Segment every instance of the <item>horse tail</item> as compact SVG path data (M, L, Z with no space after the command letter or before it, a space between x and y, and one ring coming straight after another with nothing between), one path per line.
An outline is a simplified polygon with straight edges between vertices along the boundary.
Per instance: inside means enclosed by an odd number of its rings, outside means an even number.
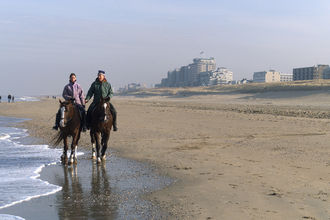
M58 146L64 138L64 136L63 132L59 131L53 138L51 141L51 144L55 146Z

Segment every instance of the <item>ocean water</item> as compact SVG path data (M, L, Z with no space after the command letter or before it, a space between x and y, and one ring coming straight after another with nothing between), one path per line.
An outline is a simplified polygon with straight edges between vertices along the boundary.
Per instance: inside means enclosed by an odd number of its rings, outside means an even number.
M8 126L23 120L21 119L2 117L0 116L0 185L0 213L3 208L38 197L51 194L61 190L61 187L53 185L39 179L38 180L39 174L43 167L58 162L60 157L61 151L60 149L51 149L46 145L24 145L21 141L27 134L26 130ZM4 214L0 214L0 219L4 219L8 220L15 219L23 219L19 217Z
M15 97L14 102L20 102L25 101L23 102L27 101L25 102L35 101L39 101L40 99L36 97L28 96L17 96L19 97ZM8 101L7 96L2 96L2 98L1 102L6 102Z

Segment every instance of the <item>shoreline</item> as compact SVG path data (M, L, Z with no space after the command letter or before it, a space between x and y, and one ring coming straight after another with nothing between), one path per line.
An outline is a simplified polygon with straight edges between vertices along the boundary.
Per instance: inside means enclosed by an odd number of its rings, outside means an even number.
M60 162L43 167L38 178L51 184L59 186L63 189L54 192L24 201L18 203L9 207L1 209L1 213L22 217L26 219L31 219L40 220L47 219L51 220L60 219L65 216L71 219L95 219L99 218L114 219L169 219L169 214L156 205L143 200L143 194L149 193L149 190L157 190L156 187L163 187L161 182L156 186L150 186L140 189L132 185L133 188L126 189L124 184L117 183L121 181L122 175L126 175L126 178L131 179L130 174L121 173L119 177L106 167L114 166L119 167L108 160L105 164L97 165L84 155L78 157L80 165L74 166L63 166ZM155 175L139 170L141 176L149 175L148 180L155 183ZM122 160L119 157L110 160ZM114 185L112 182L116 181Z
M111 132L109 148L114 150L118 156L145 163L162 175L175 179L175 183L161 190L146 194L144 197L170 213L169 219L291 219L309 218L323 219L330 215L327 208L330 204L330 194L327 186L330 181L328 173L330 150L327 143L330 138L330 119L322 113L330 108L330 94L323 90L309 93L308 91L282 92L251 93L247 94L238 93L232 94L179 97L147 97L141 98L117 97L113 100L118 112L119 132ZM46 99L36 103L18 103L1 105L0 115L29 118L33 120L24 122L23 127L28 128L30 135L41 138L43 143L47 143L55 133L51 130L59 101ZM89 134L83 134L79 146L89 151ZM286 111L294 116L285 116Z
M32 196L5 206L0 209L2 215L10 215L14 217L21 217L25 219L34 219L38 220L47 219L58 219L64 216L72 218L84 219L95 218L120 219L124 218L141 219L168 219L169 214L156 205L144 200L146 194L150 193L156 190L160 190L174 182L166 177L158 176L154 173L152 169L145 164L141 164L127 159L116 157L109 149L109 155L106 162L98 165L90 159L86 149L78 150L78 165L64 166L59 162L42 165L33 172L37 175L31 178L39 179L47 183L60 187L60 189L49 192L45 194ZM36 137L26 136L19 139L19 143L23 145L33 145L40 142ZM76 210L76 205L81 206L85 205L87 210ZM22 122L7 124L11 127L18 127ZM88 192L84 192L86 189L91 192L95 193L91 200ZM120 173L113 172L109 167L113 167L118 170L121 169ZM69 204L67 198L71 197L76 199ZM128 180L130 186L126 189L128 183L122 183L123 179ZM57 179L64 174L64 182ZM60 195L64 193L67 194L59 199ZM94 206L93 211L89 210L90 206ZM143 184L142 189L136 183ZM70 192L66 189L73 187ZM111 184L110 179L115 182ZM61 210L66 210L63 214ZM42 213L39 211L41 206ZM129 176L133 174L134 178ZM84 154L80 155L81 151ZM139 178L139 181L134 180ZM101 187L103 191L98 188ZM106 193L106 195L101 194Z

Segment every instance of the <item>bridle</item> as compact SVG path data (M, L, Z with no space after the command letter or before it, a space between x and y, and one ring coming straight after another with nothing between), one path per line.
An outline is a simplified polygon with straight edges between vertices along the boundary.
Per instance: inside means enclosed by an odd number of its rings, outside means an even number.
M60 109L60 116L61 114L60 122L60 126L62 127L64 127L74 118L72 117L65 122L65 112L67 112L65 105L64 107L63 105Z
M106 101L104 104L103 102L104 116L104 121L107 121L109 119L107 110L108 104Z
M95 110L97 109L98 114L97 112L97 114L99 119L101 120L101 119L100 115L101 117L101 113L103 117L104 116L102 119L104 122L108 120L110 117L109 115L111 114L110 109L110 107L108 103L109 102L105 102L101 104L100 102L98 106ZM107 112L107 107L109 106L109 110ZM103 111L103 115L101 112Z

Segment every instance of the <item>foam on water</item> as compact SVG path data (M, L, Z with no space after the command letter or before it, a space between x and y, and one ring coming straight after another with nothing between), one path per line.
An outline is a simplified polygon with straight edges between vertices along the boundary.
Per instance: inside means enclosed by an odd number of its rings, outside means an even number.
M39 99L35 97L23 96L21 97L15 98L15 101L39 101Z
M11 118L0 117L0 177L0 210L18 203L34 198L51 194L61 190L61 187L53 185L39 179L38 178L43 167L58 162L60 157L61 151L60 149L51 149L46 145L25 145L19 142L20 138L27 136L26 130L10 127L5 127L4 123L12 123L16 120ZM0 214L0 219L23 219L23 218L15 216Z
M24 218L17 216L10 215L4 214L0 214L0 219L3 220L26 220Z

